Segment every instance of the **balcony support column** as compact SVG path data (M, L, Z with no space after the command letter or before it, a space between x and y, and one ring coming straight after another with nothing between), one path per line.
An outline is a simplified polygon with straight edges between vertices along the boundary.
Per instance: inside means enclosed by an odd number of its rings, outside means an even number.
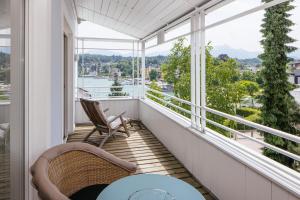
M192 114L191 118L192 124L193 127L200 128L200 75L200 44L199 39L200 41L199 29L200 27L199 16L198 12L192 16L191 21L191 104L192 102L191 110Z
M141 69L142 71L141 70L142 80L142 94L141 96L144 100L145 96L145 41L142 41L141 44L141 64L142 64Z
M195 31L196 29L195 24L196 18L194 14L191 18L191 38L190 42L191 48L191 70L190 68L191 74L191 113L191 125L192 127L196 127L196 116L195 118L196 110L196 89L195 85L196 79L195 65L196 63L195 50L196 52L195 43L195 39L196 41L195 35Z
M204 134L206 127L206 108L205 110L206 104L206 55L205 36L205 12L203 11L201 11L200 16L200 35L201 53L201 78L201 102L200 100L201 106L201 130Z
M140 90L140 65L139 61L140 53L140 43L138 40L137 45L137 61L136 59L137 65L137 96L139 99L141 95Z
M133 40L132 53L132 98L136 97L135 96L135 60L134 55L135 57L135 51L134 42Z

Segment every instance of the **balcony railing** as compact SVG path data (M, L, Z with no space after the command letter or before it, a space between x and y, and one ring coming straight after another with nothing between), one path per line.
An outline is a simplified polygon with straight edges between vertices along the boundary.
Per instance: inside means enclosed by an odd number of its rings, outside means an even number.
M262 132L268 133L293 142L300 144L300 137L291 134L272 128L256 123L249 121L237 116L235 116L222 112L216 110L208 107L204 107L204 111L233 121L244 125L258 130ZM199 119L203 119L202 118L201 114L194 113L179 106L171 102L172 99L183 104L188 105L192 107L202 109L202 107L194 105L190 102L168 94L146 87L145 89L146 93L145 97L165 106L176 112L181 111L186 114L193 116ZM241 136L261 145L265 148L270 149L278 153L286 156L296 161L300 161L300 156L294 153L292 153L286 150L282 149L258 139L252 136L247 135L238 130L231 128L212 120L205 117L204 122L212 125L230 133L233 134L233 138L237 139L237 136ZM205 127L202 130L201 126L196 126L192 124L192 120L190 120L191 124L191 127L195 128L204 132L208 131L211 132L211 129ZM148 93L152 91L152 94ZM158 96L164 96L161 98Z

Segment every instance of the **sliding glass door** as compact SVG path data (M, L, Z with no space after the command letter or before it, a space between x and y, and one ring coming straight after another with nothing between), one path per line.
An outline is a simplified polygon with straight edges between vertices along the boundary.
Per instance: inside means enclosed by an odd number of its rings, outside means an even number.
M24 154L24 82L24 30L24 2L21 0L0 0L0 200L13 199L24 199Z

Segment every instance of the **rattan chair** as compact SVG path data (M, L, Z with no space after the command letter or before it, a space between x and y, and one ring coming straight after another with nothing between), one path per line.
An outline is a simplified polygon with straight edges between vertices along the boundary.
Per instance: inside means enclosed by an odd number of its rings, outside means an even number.
M43 200L69 200L73 194L88 186L100 184L109 184L116 180L129 175L136 171L136 165L120 159L105 151L89 144L73 142L75 143L62 144L52 148L42 154L31 168L32 180L33 186L37 189L39 197Z
M130 125L130 119L124 117L125 111L120 114L116 116L109 116L107 117L105 113L110 109L106 108L108 109L103 109L101 103L98 101L90 100L81 98L80 101L83 108L90 120L94 125L95 127L84 139L84 141L87 141L90 136L95 132L98 131L102 136L102 133L107 133L103 140L100 143L99 147L102 147L107 140L112 136L118 132L122 132L127 134L129 138L130 134L127 128L127 124L129 123ZM123 126L124 130L121 129Z

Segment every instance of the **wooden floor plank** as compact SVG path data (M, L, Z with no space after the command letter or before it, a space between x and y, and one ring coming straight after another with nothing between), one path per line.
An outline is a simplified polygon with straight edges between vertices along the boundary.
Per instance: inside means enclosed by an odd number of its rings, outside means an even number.
M129 127L130 137L118 136L114 138L109 139L103 147L107 151L120 158L132 162L136 162L138 168L135 174L148 173L172 176L182 180L190 184L195 187L198 191L202 193L204 197L208 200L215 200L208 190L191 175L184 167L164 146L154 135L141 124L138 122L133 123L133 127ZM83 141L83 139L93 128L93 126L86 126L82 125L77 127L75 133L68 137L68 142L78 142ZM94 144L94 143L99 144L104 136L100 136L99 134L95 133L87 140Z

